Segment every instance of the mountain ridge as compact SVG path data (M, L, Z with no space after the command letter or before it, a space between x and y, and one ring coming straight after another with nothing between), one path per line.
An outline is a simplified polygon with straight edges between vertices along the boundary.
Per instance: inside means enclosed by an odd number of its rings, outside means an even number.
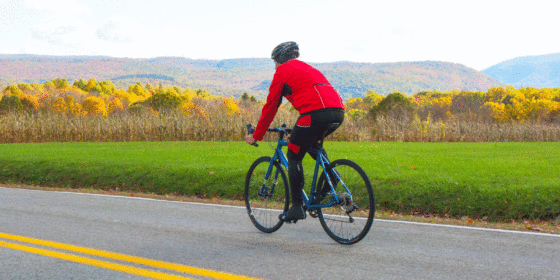
M525 87L546 88L553 88L560 87L560 53L551 53L553 54L517 57L509 60L507 60L480 71L486 74L505 84L513 86L517 88Z
M193 59L182 57L130 58L119 58L104 56L52 56L0 54L0 84L6 84L38 82L40 83L57 78L65 78L71 81L81 79L111 80L117 87L125 88L137 82L157 84L161 83L193 88L204 88L216 95L239 96L244 92L261 97L265 97L274 73L274 64L270 58L245 58L214 60ZM370 63L339 61L327 63L309 63L323 72L344 98L362 97L370 90L385 95L394 91L410 94L425 90L435 90L447 91L451 90L484 91L491 87L503 84L483 73L457 63L434 61L399 62L391 63Z

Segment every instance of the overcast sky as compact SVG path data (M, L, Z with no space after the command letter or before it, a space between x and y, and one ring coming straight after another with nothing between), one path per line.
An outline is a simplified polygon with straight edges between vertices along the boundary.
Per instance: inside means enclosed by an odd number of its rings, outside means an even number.
M480 71L497 63L520 56L560 53L559 22L556 1L495 1L491 0L475 1L386 1L338 1L192 0L179 1L157 0L112 1L90 0L0 0L0 54L85 55L100 55L116 57L147 58L162 56L178 56L196 59L215 59L269 57L272 49L283 41L296 41L300 46L301 60L312 62L352 61L357 62L387 62L432 60L459 63Z

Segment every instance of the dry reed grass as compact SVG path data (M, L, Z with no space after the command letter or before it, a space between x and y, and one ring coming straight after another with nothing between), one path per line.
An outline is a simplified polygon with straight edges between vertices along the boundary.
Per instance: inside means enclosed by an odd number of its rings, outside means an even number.
M257 124L261 111L261 105L257 103L240 103L240 113L228 114L227 110L217 102L208 102L202 105L207 116L185 115L179 110L156 113L144 112L140 114L127 112L117 112L106 117L98 116L77 116L47 111L34 113L12 112L0 116L0 143L53 142L106 142L139 141L242 141L246 133L246 123ZM501 124L481 119L452 119L437 123L417 119L398 119L394 117L379 117L375 122L367 117L356 119L347 117L342 127L329 137L331 141L388 141L411 142L551 142L560 141L560 125L552 123L545 124L533 123L511 123ZM272 126L284 123L292 126L299 114L289 104L281 106Z

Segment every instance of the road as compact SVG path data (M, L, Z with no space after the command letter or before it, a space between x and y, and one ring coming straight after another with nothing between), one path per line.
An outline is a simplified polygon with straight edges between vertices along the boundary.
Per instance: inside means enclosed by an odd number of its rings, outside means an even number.
M144 279L148 277L166 279L172 275L193 279L236 279L258 278L267 279L560 279L560 235L478 229L380 220L376 220L368 236L356 245L346 246L337 244L324 233L318 220L309 218L294 225L285 225L274 234L260 233L250 222L244 208L115 196L0 188L0 279Z

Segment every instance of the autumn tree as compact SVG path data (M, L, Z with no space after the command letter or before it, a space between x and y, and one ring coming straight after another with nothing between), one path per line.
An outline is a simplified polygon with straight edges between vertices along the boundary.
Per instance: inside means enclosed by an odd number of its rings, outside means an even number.
M74 81L73 86L78 88L84 91L88 91L87 88L87 84L83 79L79 79L79 80Z
M52 81L56 89L63 90L67 90L71 88L71 86L67 79L65 78L63 79L59 78L55 78L57 79L53 79Z
M37 97L32 95L27 94L23 94L19 96L20 101L22 104L22 110L29 113L37 111L39 109L40 105Z
M4 112L20 111L24 108L18 96L14 95L4 95L0 101L0 112L6 113Z
M159 111L162 110L166 110L178 108L182 101L176 94L171 93L171 90L170 92L158 93L155 94L146 100L150 106L154 109Z
M464 91L452 96L452 103L450 109L451 113L456 114L461 114L478 115L482 106L484 105L485 94L482 92L467 92Z
M123 105L120 99L118 98L114 98L112 101L111 100L107 106L108 110L109 113L113 113L122 111L123 109Z
M21 83L17 85L20 90L24 93L29 93L27 94L34 92L35 90L32 86L26 83Z
M383 96L376 93L372 90L369 90L366 94L366 95L363 99L364 107L368 109L371 108L376 105L382 100L383 100Z
M372 115L374 119L382 115L384 115L400 119L408 119L412 117L413 108L410 99L406 96L399 92L396 91L388 95L370 110L370 114Z
M94 115L107 116L107 111L105 102L102 98L94 96L90 96L85 99L82 105L84 111L85 110L86 111L88 115Z
M22 90L17 86L13 85L9 85L1 92L5 95L10 95L19 96L23 94Z
M131 94L135 94L136 96L140 96L146 98L150 97L151 95L152 94L148 91L150 90L145 89L140 82L135 83L137 84L131 85L130 85L127 91L127 92Z
M97 81L93 78L92 78L88 80L85 90L86 92L90 92L96 87L97 83Z

